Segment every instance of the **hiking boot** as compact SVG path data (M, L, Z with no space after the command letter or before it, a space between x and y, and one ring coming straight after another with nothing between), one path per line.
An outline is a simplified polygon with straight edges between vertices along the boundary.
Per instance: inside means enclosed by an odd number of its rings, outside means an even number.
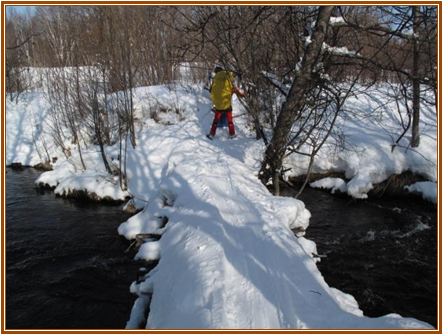
M234 139L238 136L235 134L234 135L230 135L229 138L230 139Z
M206 137L211 140L214 138L214 135L208 134L207 133Z

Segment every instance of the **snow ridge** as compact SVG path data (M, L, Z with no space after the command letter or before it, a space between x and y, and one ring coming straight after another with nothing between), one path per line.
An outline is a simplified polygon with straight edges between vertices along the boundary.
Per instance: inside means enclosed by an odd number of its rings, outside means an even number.
M204 133L199 120L192 116L185 123L160 129L151 129L150 135L132 154L135 159L149 147L149 157L156 162L155 168L141 179L152 186L149 203L143 211L120 226L119 233L131 239L139 233L161 234L160 241L147 241L136 256L151 261L160 257L159 264L145 276L145 281L131 285L131 291L139 295L126 328L143 327L150 329L295 329L366 328L428 328L428 324L394 315L373 319L363 317L353 298L329 287L324 281L311 255L307 253L292 232L291 227L306 229L310 215L302 202L291 198L273 197L255 176L256 171L236 156L228 154L224 148L223 133L213 142L191 135ZM149 318L145 324L142 316L150 303ZM163 217L167 217L167 224L162 227ZM208 119L202 125L210 126Z

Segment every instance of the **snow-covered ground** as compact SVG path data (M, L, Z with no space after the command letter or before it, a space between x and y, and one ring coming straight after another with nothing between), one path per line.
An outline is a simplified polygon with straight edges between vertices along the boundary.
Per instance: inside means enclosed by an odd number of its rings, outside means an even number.
M420 146L416 148L409 148L410 130L403 138L392 153L392 146L403 131L395 99L389 97L393 95L392 89L382 86L365 91L361 86L361 92L350 96L347 100L338 118L336 127L333 134L320 151L314 162L313 173L343 172L349 181L340 181L340 186L337 190L336 181L328 187L348 194L355 198L366 198L368 193L375 184L385 181L392 175L400 174L408 170L421 175L431 182L427 187L418 190L428 192L424 197L431 198L432 194L437 194L437 181L438 165L437 129L438 125L435 107L422 102L420 116ZM286 177L302 175L307 171L309 157L300 155L291 155L285 163L291 168ZM402 117L406 121L406 107L399 101ZM313 184L325 188L331 180Z
M14 163L21 163L24 165L35 165L46 160L47 155L44 147L39 139L45 140L50 154L50 158L59 156L62 153L57 151L52 140L44 133L50 131L49 108L43 93L25 93L20 96L18 103L7 99L6 104L6 149L5 156L7 165Z
M205 138L214 115L210 112L210 100L199 86L192 89L179 88L174 94L164 86L136 89L136 103L141 127L137 135L137 147L128 151L128 193L119 191L117 181L104 173L96 147L85 151L84 155L89 171L80 171L75 152L68 162L59 158L52 171L44 173L39 181L56 186L61 194L79 188L119 199L132 195L141 211L119 227L119 233L130 240L140 233L161 234L160 240L146 240L135 257L160 262L142 282L131 285L131 291L138 295L126 328L179 329L195 328L218 329L242 328L279 329L406 329L429 328L427 323L393 314L378 318L364 317L354 298L328 286L314 263L315 244L301 237L308 225L310 214L302 202L291 198L273 197L256 177L264 150L263 143L255 140L243 117L235 119L238 138L229 141L226 129L219 129L213 142ZM350 182L330 181L323 184L362 198L373 184L392 174L409 169L427 176L436 188L437 168L428 161L436 162L437 128L430 109L424 112L424 134L420 153L428 159L423 160L413 152L398 148L390 154L392 139L357 111L367 112L371 101L367 97L353 100L353 113L342 117L339 123L354 150L344 150L334 159L330 153L337 149L327 145L316 163L316 171L344 171ZM27 104L7 106L7 163L19 160L30 162L35 152L20 140L20 127L33 127L26 113L45 109L41 95L30 95ZM183 111L182 116L158 115L157 122L142 113L155 102L178 107ZM287 163L298 167L293 173L303 173L305 161L292 157ZM394 116L382 112L379 121L385 129L393 125L386 121ZM106 150L115 165L118 158L118 148L112 147ZM234 99L234 115L243 114L240 106ZM149 304L150 312L147 322L143 318ZM291 228L300 231L298 239ZM414 192L427 187L413 187Z

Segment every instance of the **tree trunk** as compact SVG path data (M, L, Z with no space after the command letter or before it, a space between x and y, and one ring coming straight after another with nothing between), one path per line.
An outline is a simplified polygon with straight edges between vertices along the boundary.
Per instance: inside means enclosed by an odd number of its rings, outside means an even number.
M265 153L265 156L261 168L259 177L265 185L272 177L274 185L278 185L277 180L280 176L284 157L291 129L297 116L304 104L306 92L312 87L312 72L316 65L320 56L328 25L331 14L335 6L323 6L320 7L318 16L312 38L312 42L308 45L302 61L301 69L297 72L287 98L277 119L273 137Z
M412 130L411 147L415 148L419 146L420 142L419 122L420 120L420 93L419 70L419 42L418 38L419 28L418 30L419 22L419 6L413 6L413 29L414 33L413 38L413 67L412 71L413 91L413 109Z
M77 113L79 113L79 115L82 108L81 107L81 98L79 76L80 78L79 68L77 62L76 63L76 83L77 103ZM86 170L86 165L84 161L81 149L80 139L77 133L77 129L75 132L74 129L75 129L73 126L73 131L74 137L76 141L80 158L81 163L84 171Z

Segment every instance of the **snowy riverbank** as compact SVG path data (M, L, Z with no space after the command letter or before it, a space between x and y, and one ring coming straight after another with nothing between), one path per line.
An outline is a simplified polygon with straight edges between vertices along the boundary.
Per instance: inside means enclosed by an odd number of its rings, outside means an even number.
M235 118L238 139L228 140L226 130L220 130L213 142L204 137L212 121L209 100L198 86L189 91L181 88L173 95L165 86L136 89L136 102L140 128L135 149L129 148L127 162L128 192L121 192L114 177L105 174L96 147L85 151L84 158L89 171L81 172L74 149L70 161L59 159L52 171L43 174L38 181L56 187L56 193L62 194L79 188L121 200L129 195L135 198L137 206L144 209L119 227L119 233L130 240L140 233L162 235L158 241L149 240L140 248L137 258L160 262L141 283L131 285L131 291L139 296L133 309L127 328L219 328L307 329L360 329L429 328L429 324L396 315L374 318L363 317L353 297L329 287L318 270L312 257L316 246L303 238L296 238L290 229L304 230L308 226L310 214L302 202L291 198L273 197L256 177L264 149L263 143L255 140L253 134L247 129L245 117ZM428 176L431 182L435 182L437 173L431 162L436 162L436 142L424 140L422 155L432 152L424 163L411 152L395 151L392 158L383 159L390 144L375 128L357 126L353 118L349 127L342 126L350 143L366 149L355 154L345 150L335 161L330 153L337 148L326 147L317 164L317 170L344 170L351 181L345 186L348 193L362 198L372 184L398 171L411 170ZM39 159L29 142L46 135L51 124L43 123L48 107L40 95L32 95L32 102L7 105L7 164L18 160L28 165ZM166 105L178 105L183 112L181 119L162 114L155 122L146 111L152 97ZM119 156L117 146L107 148L108 157L117 165ZM33 138L26 138L21 129L40 129ZM434 127L430 112L429 138L436 137L436 122ZM40 116L40 122L33 123L25 114L31 112ZM241 114L241 108L235 102L234 113ZM148 322L144 319L148 305L150 310ZM49 145L52 154L57 155L57 150ZM293 165L305 164L295 159Z
M316 182L313 187L329 188L333 192L338 191L346 193L355 198L365 198L376 184L386 181L392 176L409 171L425 178L429 182L406 186L408 191L420 194L429 201L437 204L437 118L434 107L422 102L421 121L421 145L415 149L408 148L410 137L408 132L392 152L392 145L401 133L401 123L396 103L390 96L391 90L383 86L376 89L371 89L349 97L337 121L337 126L332 136L321 150L313 163L312 173L325 174L332 172L343 173L347 179L329 179ZM53 166L60 172L41 181L54 187L60 183L62 178L73 173L81 173L79 157L75 153L77 149L68 139L64 144L73 154L68 161L50 136L53 131L50 109L43 93L21 94L18 104L7 100L6 117L6 164L19 163L26 165L33 165L56 158L61 161ZM198 96L205 99L200 87L195 86L188 89L181 87L172 91L164 86L136 89L134 99L136 114L141 123L154 123L150 116L157 120L158 126L176 123L196 113ZM253 136L245 129L243 115L238 122L243 135L239 140L249 138L249 145L243 145L244 149L252 146L253 150L248 150L238 154L246 160L261 160L264 147L261 143L254 143ZM306 173L308 165L308 158L301 155L290 155L285 162L285 166L290 169L286 174L287 178L300 176ZM101 163L98 146L84 152L88 172L93 171L99 180L106 179L101 173L104 169ZM84 182L80 185L77 177L75 188L87 187L88 191L122 200L128 195L115 189L111 192L101 193L101 187L95 188L92 183ZM111 164L118 164L118 149L114 146L106 149L112 160ZM204 128L198 136L206 133L212 114L208 112L209 108L206 104L202 110L207 113ZM176 109L181 113L151 113L157 107ZM68 188L60 188L57 193L71 193ZM240 104L235 115L243 114ZM243 149L236 143L238 153ZM146 127L139 133L142 137Z
M393 150L393 145L400 136L403 130L401 125L406 109L403 103L395 99L391 88L384 86L367 90L360 87L361 92L351 95L347 100L338 118L335 130L322 149L314 162L312 172L320 174L334 172L344 173L346 178L347 182L342 179L329 179L317 182L313 186L339 191L358 199L365 199L374 186L387 180L393 175L399 175L407 171L421 176L430 182L426 187L414 187L409 190L422 193L424 198L437 204L437 150L437 118L435 107L422 102L420 116L421 142L419 148L409 148L410 130L401 140ZM291 169L287 177L303 175L307 168L309 158L301 155L291 155L287 160L287 164ZM403 115L399 114L398 107Z

